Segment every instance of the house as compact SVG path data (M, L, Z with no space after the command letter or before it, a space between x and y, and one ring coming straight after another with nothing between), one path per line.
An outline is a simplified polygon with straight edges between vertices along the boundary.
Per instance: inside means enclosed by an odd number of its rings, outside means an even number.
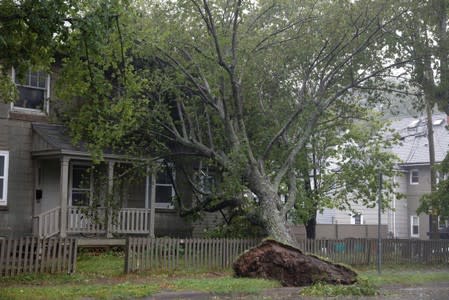
M388 225L388 233L390 237L399 238L411 238L428 239L429 225L429 216L425 214L418 215L416 211L419 206L420 198L425 194L430 192L430 169L427 133L427 122L424 118L402 117L401 119L393 121L391 126L400 136L400 144L394 146L390 151L397 155L399 159L397 166L400 175L384 180L392 180L397 183L397 192L405 195L403 199L390 198L390 209L381 214L381 224ZM326 209L317 215L317 224L364 224L371 225L378 224L378 207L368 208L358 205L354 205L353 210L359 213L355 215L347 211L342 211L335 209ZM449 151L449 132L446 127L449 119L443 114L436 114L432 117L435 145L436 164L441 162ZM446 227L445 223L441 222L440 227Z
M89 154L83 145L73 145L67 131L63 126L51 123L53 91L54 82L48 73L29 71L23 81L19 81L11 69L11 77L16 83L21 97L14 103L4 103L0 98L0 236L14 236L33 235L42 237L80 235L90 235L110 237L128 234L137 234L153 236L189 236L193 227L178 216L171 201L175 193L172 180L173 176L168 177L168 166L157 173L137 175L133 176L132 186L121 186L121 191L117 190L116 173L130 166L129 160L123 156L108 152L104 153L104 162L96 168L96 173L103 181L99 183L91 171L92 162ZM101 189L116 197L122 196L118 207L114 210L104 207L104 202L98 202L92 207L92 195Z

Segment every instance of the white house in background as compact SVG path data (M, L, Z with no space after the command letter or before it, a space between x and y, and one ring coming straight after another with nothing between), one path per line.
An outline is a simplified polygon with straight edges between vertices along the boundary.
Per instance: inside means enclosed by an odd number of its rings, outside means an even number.
M399 157L397 167L401 174L392 178L399 186L395 189L406 197L399 199L391 198L391 208L381 215L381 224L388 225L389 236L396 238L411 238L428 239L429 225L429 216L424 214L418 215L416 211L419 205L420 198L425 194L430 192L430 169L427 133L427 122L425 118L404 117L391 123L391 127L401 135L401 143L390 150ZM317 215L317 224L361 224L374 225L378 223L378 211L377 206L373 208L367 208L355 203L352 208L359 214L353 216L352 212L335 209L326 209ZM434 135L436 163L441 162L449 151L449 131L445 128L448 124L448 117L444 114L436 114L432 116ZM445 223L439 226L444 227Z

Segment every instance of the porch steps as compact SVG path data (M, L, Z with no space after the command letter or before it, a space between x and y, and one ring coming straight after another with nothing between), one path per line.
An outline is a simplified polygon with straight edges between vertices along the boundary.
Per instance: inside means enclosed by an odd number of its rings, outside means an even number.
M120 246L125 246L126 243L126 239L96 238L78 238L78 246L81 247L101 247Z

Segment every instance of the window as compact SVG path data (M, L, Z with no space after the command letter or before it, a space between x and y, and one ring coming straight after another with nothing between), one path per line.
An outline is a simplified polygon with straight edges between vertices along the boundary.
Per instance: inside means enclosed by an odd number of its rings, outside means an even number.
M92 181L93 177L90 171L90 165L71 165L71 179L70 202L71 206L87 206L89 205L92 188Z
M449 220L441 217L439 215L438 218L438 227L440 230L443 229L447 228L449 224Z
M205 170L207 171L200 170L199 175L199 186L202 192L207 193L212 193L212 192L215 188L215 178L209 174L208 170Z
M0 206L6 206L7 204L7 198L8 178L9 155L9 152L7 151L0 151Z
M447 180L448 176L448 174L447 173L443 173L438 171L436 173L436 182L437 184L446 180Z
M157 174L156 179L156 197L155 201L156 205L156 208L173 208L173 204L172 201L175 195L175 193L172 181L172 176L174 180L174 175L173 168L169 166L163 166Z
M411 237L419 237L419 217L417 216L411 216Z
M419 171L416 169L410 171L410 183L411 185L415 185L419 184Z
M49 75L43 72L35 72L30 70L25 74L24 78L19 79L15 72L13 68L12 76L13 74L14 81L17 86L19 93L19 99L13 104L14 108L24 109L48 112L48 101L50 86L50 79Z
M358 225L362 225L363 223L363 216L360 214L356 214L351 216L351 224Z

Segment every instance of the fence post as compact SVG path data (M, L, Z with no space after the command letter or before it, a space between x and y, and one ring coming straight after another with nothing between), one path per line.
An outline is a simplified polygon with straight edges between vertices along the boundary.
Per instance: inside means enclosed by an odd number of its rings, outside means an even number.
M126 274L130 272L129 266L130 252L130 237L126 237L125 254L124 271Z
M74 239L73 241L74 247L73 245L72 266L72 273L75 273L76 271L77 257L77 253L78 239Z

